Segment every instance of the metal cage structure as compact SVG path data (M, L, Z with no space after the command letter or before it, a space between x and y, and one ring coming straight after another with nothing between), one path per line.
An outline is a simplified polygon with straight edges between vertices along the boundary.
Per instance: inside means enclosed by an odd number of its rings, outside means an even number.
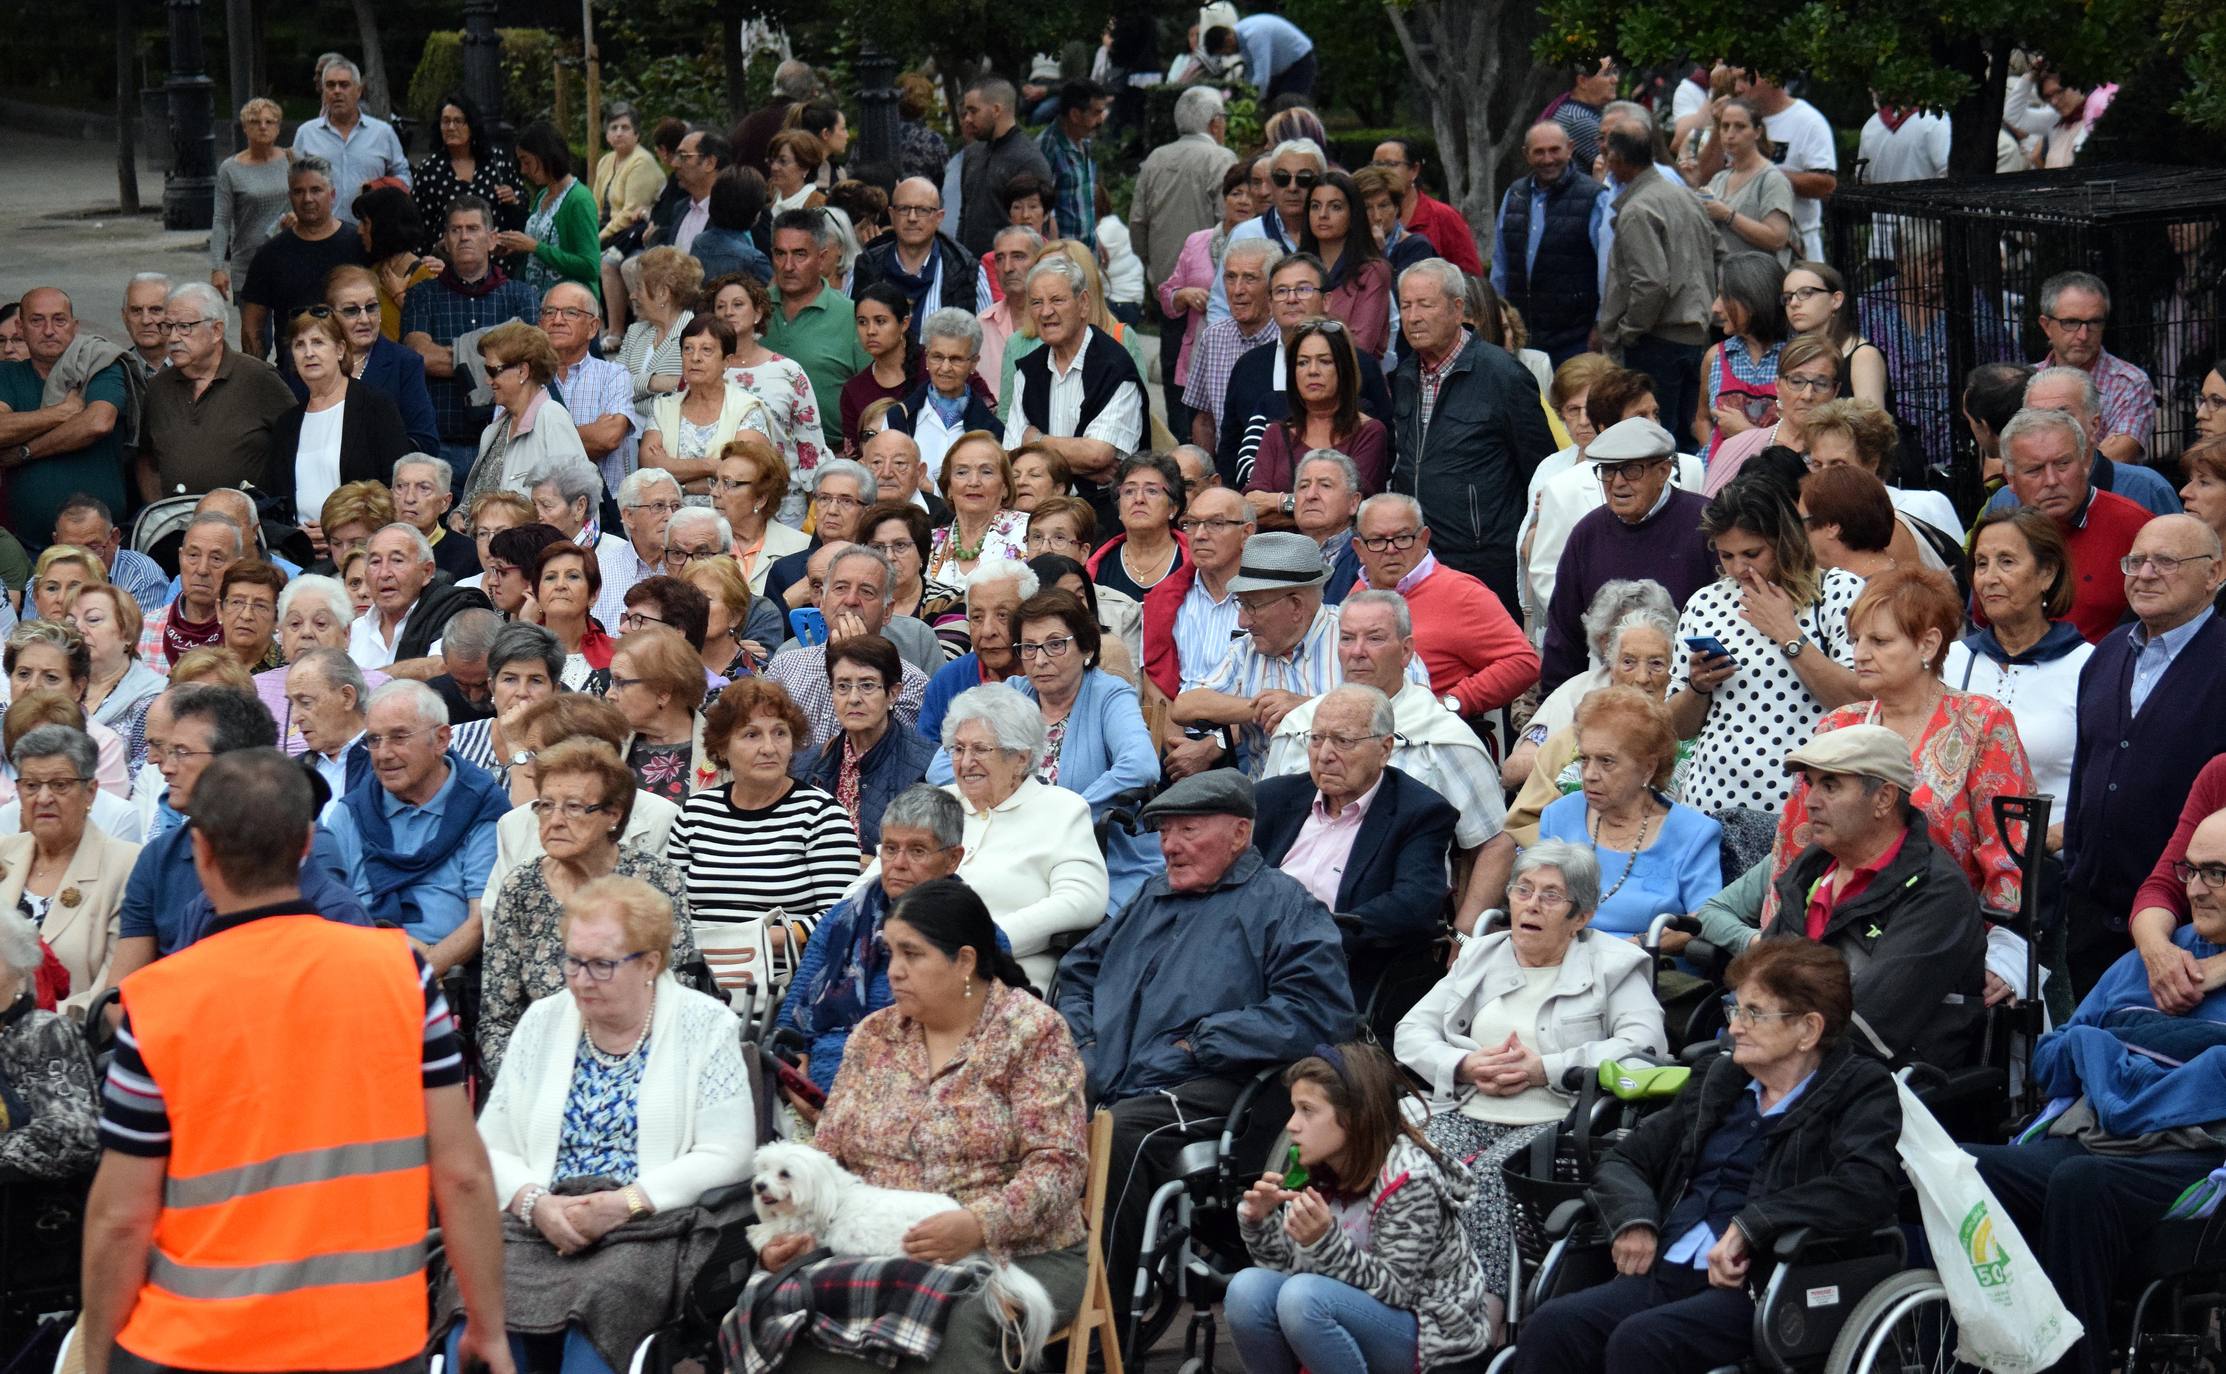
M2226 170L2123 163L1965 179L1843 185L1829 202L1826 230L1830 261L1846 275L1856 325L1886 356L1891 404L1903 431L1903 485L1943 488L1966 515L1976 512L1984 480L1961 404L1964 379L1976 365L1996 361L2034 363L2050 351L2038 321L2040 287L2053 275L2070 269L2091 272L2110 286L2111 306L2104 348L2148 373L2154 387L2157 420L2143 459L2179 486L2179 455L2195 438L2195 402L2204 376L2226 347Z

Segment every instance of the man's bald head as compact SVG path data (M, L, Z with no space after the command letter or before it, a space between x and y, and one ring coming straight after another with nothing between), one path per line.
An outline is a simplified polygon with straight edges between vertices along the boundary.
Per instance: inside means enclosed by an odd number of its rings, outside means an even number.
M66 292L54 287L38 287L24 293L19 303L21 311L27 315L36 311L44 313L59 311L65 314L73 314L74 307Z
M918 177L909 177L897 183L890 197L889 215L898 243L906 249L917 252L932 242L943 221L941 193L932 181Z

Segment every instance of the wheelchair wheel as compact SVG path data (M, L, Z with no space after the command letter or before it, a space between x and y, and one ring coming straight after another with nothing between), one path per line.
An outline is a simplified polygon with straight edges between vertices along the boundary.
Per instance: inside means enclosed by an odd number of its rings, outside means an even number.
M1173 1208L1168 1209L1160 1232L1151 1245L1152 1262L1141 1320L1136 1323L1132 1348L1123 1347L1124 1368L1141 1369L1149 1351L1163 1339L1179 1317L1184 1306L1182 1269L1187 1238ZM1118 1293L1124 1334L1130 1324L1128 1304L1133 1300L1133 1290Z
M2181 1283L2163 1279L2146 1284L2133 1309L2124 1374L2207 1374L2220 1368L2221 1349L2218 1320L2225 1301L2215 1291L2191 1294L2184 1291Z
M1976 1368L1956 1359L1957 1327L1935 1269L1911 1269L1898 1272L1873 1289L1852 1309L1832 1346L1825 1365L1826 1374L1977 1374Z

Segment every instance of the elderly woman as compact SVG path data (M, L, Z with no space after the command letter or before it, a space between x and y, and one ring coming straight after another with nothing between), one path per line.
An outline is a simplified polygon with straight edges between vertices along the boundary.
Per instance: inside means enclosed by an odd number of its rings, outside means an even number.
M62 619L31 621L18 626L9 636L0 657L5 672L7 697L10 702L36 690L59 691L82 706L88 687L91 655L82 635ZM86 730L98 750L98 765L95 771L101 789L128 800L130 791L126 743L116 731L88 719ZM0 778L0 802L15 795L12 779Z
M1992 813L1995 797L2032 795L2037 787L2011 710L1993 698L1948 687L1940 674L1950 645L1963 623L1962 604L1943 577L1904 569L1886 573L1868 584L1847 615L1854 641L1855 677L1861 698L1824 714L1813 727L1816 735L1852 724L1884 725L1905 738L1914 759L1915 783L1906 800L1926 817L1931 841L1956 860L1985 908L2014 913L2020 907L2021 871ZM1808 783L1796 782L1779 815L1770 873L1773 884L1805 846L1809 827ZM1997 994L2002 976L2022 982L2023 948L1996 953L2003 936L1990 938L1988 991ZM1763 925L1766 929L1777 905L1774 891L1764 900Z
M1838 952L1801 940L1757 940L1733 961L1727 976L1731 1054L1719 1056L1666 1110L1645 1119L1601 1165L1588 1195L1612 1240L1617 1277L1602 1286L1553 1299L1526 1318L1512 1367L1516 1374L1580 1374L1618 1370L1700 1371L1739 1363L1750 1352L1755 1308L1748 1281L1765 1277L1777 1237L1798 1226L1826 1240L1870 1231L1903 1180L1895 1149L1901 1119L1896 1091L1886 1066L1844 1042L1854 1006L1850 976Z
M1134 687L1139 687L1138 661L1141 657L1141 607L1125 595L1092 582L1082 564L1060 553L1037 553L1027 562L1045 589L1063 590L1077 597L1101 632L1100 667ZM1084 516L1090 515L1087 506L1074 502Z
M1805 454L1808 449L1806 419L1813 409L1837 398L1844 384L1844 361L1836 345L1822 335L1802 335L1786 341L1776 352L1774 391L1777 417L1775 422L1750 425L1724 438L1710 454L1702 487L1703 495L1716 496L1737 476L1748 459L1770 446L1783 446Z
M621 759L630 733L623 714L606 700L583 693L556 693L528 707L519 716L513 733L532 755L570 741L598 741ZM513 868L538 861L544 852L530 803L537 795L532 761L514 770L512 792L513 808L497 822L497 852L483 895L483 910L490 909ZM679 807L673 803L637 788L628 820L618 839L621 845L663 856Z
M1663 609L1650 607L1626 613L1608 634L1607 685L1635 688L1657 703L1664 699L1676 657L1674 646L1675 619ZM1504 828L1520 846L1537 842L1540 813L1552 802L1583 790L1584 777L1577 732L1573 725L1549 736L1538 748L1532 770L1508 812ZM1677 760L1662 793L1672 801L1678 798L1692 746L1689 741L1677 741Z
M928 578L953 584L983 559L1018 559L1024 557L1029 514L1013 508L1012 466L996 436L992 432L977 430L962 435L951 445L942 465L940 487L952 510L952 522L935 530L926 574Z
M46 725L59 725L82 734L87 724L84 711L66 691L39 690L24 693L8 705L0 727L0 794L10 798L0 804L0 835L21 832L24 798L14 791L14 766L7 761L15 745L34 730ZM158 768L149 763L138 774L137 799L129 800L122 794L96 788L91 803L90 824L115 838L136 843L145 839L151 818L158 814L165 783ZM173 812L167 816L170 823L183 819Z
M1074 484L1071 470L1064 457L1040 442L1023 445L1010 454L1014 491L1013 508L1031 514L1040 502L1055 497L1071 496Z
M555 693L565 665L565 653L553 634L543 626L513 622L497 632L487 652L487 681L495 715L453 727L450 748L457 756L506 780L513 766L529 761L530 746L519 730L525 709Z
M470 470L461 502L466 508L483 491L495 488L526 491L528 474L555 462L587 459L572 416L548 391L558 360L547 335L534 326L514 321L493 327L481 339L479 349L497 413L482 435L477 458Z
M1952 548L1962 522L1946 494L1930 490L1907 490L1892 483L1901 437L1893 416L1874 403L1857 399L1841 399L1813 407L1805 418L1810 463L1817 468L1848 464L1863 469L1887 483L1888 493L1902 524L1909 529L1909 538L1897 537L1897 555L1905 541L1917 552L1929 556L1930 566L1945 567L1935 549L1944 544Z
M773 305L764 282L739 274L722 277L706 285L700 313L713 313L733 331L733 345L725 365L727 382L751 393L766 407L765 428L787 463L789 497L776 516L789 525L801 526L805 505L804 491L810 474L829 454L818 400L808 376L796 361L767 348L759 337L773 319Z
M613 640L592 618L591 611L601 590L601 573L595 556L566 540L545 547L535 561L534 598L543 627L555 636L566 656L560 682L568 690L588 690L592 680L609 669Z
M704 763L696 737L696 708L706 697L706 676L698 653L681 634L657 624L648 622L632 627L614 644L607 698L625 714L632 736L624 755L642 790L678 804L694 789L698 768ZM678 582L671 584L682 590L693 590Z
M84 585L71 603L69 619L82 636L89 653L89 672L85 704L90 719L125 734L131 717L167 685L166 679L139 660L137 646L144 615L134 597L111 584L103 582Z
M277 649L280 664L290 665L315 648L331 648L346 652L356 611L345 586L338 579L306 573L288 582L276 601ZM297 755L308 748L298 729L292 726L290 704L286 689L287 667L279 666L254 674L255 692L281 724L280 748ZM364 672L366 694L387 680L388 675L379 669Z
M682 390L656 397L650 408L650 421L641 438L640 466L666 470L686 493L707 494L721 453L732 440L745 435L769 442L772 423L763 404L751 390L726 380L726 361L735 344L730 327L713 315L695 315L681 328Z
M689 797L671 833L668 855L686 873L687 889L707 958L721 986L759 996L782 988L815 921L858 879L861 852L851 818L828 791L797 781L791 771L800 742L810 739L809 720L777 682L753 676L726 688L705 714L703 747L711 762L731 774L730 784Z
M1726 575L1691 596L1678 621L1678 642L1687 651L1674 670L1669 709L1679 737L1698 740L1683 801L1708 814L1733 806L1776 813L1792 785L1780 765L1786 753L1806 742L1821 714L1862 696L1853 674L1854 648L1847 615L1863 586L1861 579L1837 569L1819 570L1795 509L1776 481L1758 476L1727 487L1703 512L1702 527ZM1730 651L1724 658L1691 647L1690 640L1711 637Z
M733 536L732 553L743 571L752 594L761 597L773 562L810 548L812 540L795 525L778 518L789 498L789 470L777 449L754 434L734 439L721 447L710 489L713 503L729 524Z
M770 656L766 643L751 633L750 626L762 607L769 623L764 633L778 642L779 616L764 598L753 596L737 562L731 555L723 554L688 561L676 575L705 593L708 603L705 641L700 656L706 674L733 682L761 668Z
M498 1072L512 1035L529 1006L564 989L561 926L565 906L586 885L609 876L637 879L656 891L672 909L675 930L670 961L682 967L698 958L680 869L643 848L622 844L637 797L633 774L604 740L570 737L537 752L533 766L537 795L528 805L536 824L541 857L510 868L488 909L478 1042L490 1076Z
M1080 1205L1087 1160L1082 1066L1062 1019L1028 989L1026 972L997 946L999 929L980 895L960 881L937 877L904 891L881 923L891 1004L866 1016L851 1033L812 1143L870 1184L953 1196L960 1208L918 1222L905 1236L904 1253L917 1260L948 1264L986 1247L1042 1282L1062 1323L1079 1307L1088 1270L1087 1227ZM975 1371L999 1367L1000 1332L986 1305L971 1301L954 1307L929 1371ZM785 1371L865 1371L873 1365L824 1354L800 1340L780 1367ZM776 1239L758 1256L761 1269L777 1269L814 1247L815 1238L798 1236Z
M1724 886L1720 858L1721 826L1709 816L1663 794L1678 762L1678 741L1658 695L1633 686L1609 686L1587 696L1577 709L1575 730L1581 790L1547 804L1539 814L1539 839L1591 845L1608 886L1599 899L1596 921L1602 931L1622 937L1642 933L1657 914L1693 912Z
M5 1129L0 1129L0 1178L61 1180L90 1174L98 1157L98 1084L82 1033L63 1016L37 1008L36 982L43 960L39 934L18 911L0 910L0 995L5 997L6 1016L0 1018L0 1083L6 1087L11 1110ZM1077 1068L1075 1118L1079 1122L1079 1072Z
M835 797L855 826L863 854L871 855L881 844L882 813L899 794L925 777L936 752L933 743L895 719L894 704L902 682L902 660L894 646L879 634L840 638L829 642L825 658L833 707L840 732L823 747L811 768L811 781Z
M1149 590L1188 562L1187 543L1174 529L1187 501L1180 465L1164 454L1136 453L1122 460L1117 470L1115 494L1123 530L1089 556L1086 563L1093 580L1142 602Z
M223 645L251 674L274 668L286 661L277 641L277 606L287 581L286 575L270 562L250 557L228 565L219 583L219 609L224 638Z
M933 476L942 475L946 453L969 432L1002 430L987 396L987 386L974 375L981 358L983 334L980 320L970 311L947 306L929 314L920 327L924 380L908 392L888 418L891 426L912 435L919 450L921 470Z
M1561 1086L1564 1072L1634 1052L1663 1053L1668 1046L1647 957L1636 945L1588 929L1600 899L1600 867L1585 845L1547 839L1526 847L1514 860L1507 930L1464 941L1450 971L1399 1022L1393 1043L1398 1060L1427 1081L1434 1108L1425 1134L1432 1143L1469 1163L1478 1190L1462 1211L1462 1221L1496 1297L1503 1302L1511 1223L1500 1165L1565 1117L1573 1098Z
M1048 988L1057 964L1051 946L1054 935L1091 930L1106 917L1109 891L1108 865L1094 838L1091 805L1079 791L1040 782L1036 774L1047 754L1047 731L1042 706L1002 684L970 688L953 699L941 725L942 755L953 779L948 787L966 808L965 856L956 874L982 895L1034 984Z
M677 247L661 246L649 249L627 263L629 293L637 319L626 329L618 359L632 377L635 405L643 407L654 397L673 393L683 388L680 331L695 317L691 306L698 298L703 279L701 264Z
M755 1116L733 1011L672 977L677 924L672 901L641 878L613 875L572 886L557 923L564 991L540 998L519 1017L479 1126L504 1212L512 1352L524 1368L534 1332L550 1335L549 1364L577 1370L622 1367L650 1329L666 1318L674 1250L685 1243L703 1195L746 1178L755 1146ZM446 1315L460 1302L449 1282L440 1305ZM458 1325L449 1337L449 1360L455 1366ZM522 1244L537 1234L547 1246Z
M391 492L383 481L371 480L343 484L327 498L320 510L316 529L326 561L310 570L338 574L348 553L366 549L372 534L397 519Z
M2182 463L2188 479L2179 492L2185 512L2201 520L2215 532L2226 529L2226 383L2215 368L2205 381L2206 398L2213 389L2219 397L2216 410L2205 414L2217 417L2215 424L2208 418L2198 420L2198 432L2202 437L2182 452Z
M1800 478L1798 509L1816 560L1820 567L1843 570L1866 580L1902 566L1937 566L1937 558L1920 561L1914 551L1896 553L1896 544L1915 542L1897 521L1886 486L1867 471L1849 464L1816 467Z
M774 197L768 209L769 217L775 217L789 210L818 208L826 204L826 197L818 188L817 175L827 159L827 145L816 135L800 128L789 128L777 133L768 141L766 157L767 183Z
M0 911L21 911L68 973L70 993L62 1008L78 1018L108 983L121 899L141 846L110 837L88 824L97 790L94 780L96 749L87 734L63 725L41 725L22 735L11 752L23 831L0 838Z
M1629 617L1642 613L1671 622L1673 629L1679 610L1663 585L1651 580L1616 579L1603 584L1581 621L1590 653L1589 668L1564 682L1544 699L1502 765L1503 780L1509 789L1521 788L1533 774L1539 750L1547 738L1571 728L1578 703L1594 689L1614 684L1612 669L1615 659L1613 631Z
M1389 432L1381 421L1359 412L1360 371L1352 335L1335 320L1314 320L1301 324L1288 349L1283 389L1292 402L1288 416L1268 425L1244 483L1246 498L1256 515L1282 514L1303 456L1322 448L1348 455L1358 472L1364 497L1382 490L1389 475Z
M590 189L601 225L599 240L606 245L631 226L647 218L665 183L654 155L642 144L638 116L633 105L622 101L607 105L603 111L605 152L592 169Z
M858 522L859 539L889 560L892 577L890 617L911 616L937 629L944 642L947 657L964 651L962 595L951 584L929 578L927 571L930 551L941 532L932 526L925 510L909 501L883 499L867 509Z

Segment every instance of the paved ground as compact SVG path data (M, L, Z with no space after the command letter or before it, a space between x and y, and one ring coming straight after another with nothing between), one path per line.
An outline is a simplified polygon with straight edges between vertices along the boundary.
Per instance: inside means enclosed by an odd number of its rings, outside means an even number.
M138 179L145 213L128 217L119 214L113 145L0 129L0 184L9 188L0 205L0 299L14 299L33 286L59 286L71 296L78 317L108 336L122 340L121 311L125 283L135 271L166 271L174 280L207 279L206 231L168 232L161 227L162 174L142 160Z

